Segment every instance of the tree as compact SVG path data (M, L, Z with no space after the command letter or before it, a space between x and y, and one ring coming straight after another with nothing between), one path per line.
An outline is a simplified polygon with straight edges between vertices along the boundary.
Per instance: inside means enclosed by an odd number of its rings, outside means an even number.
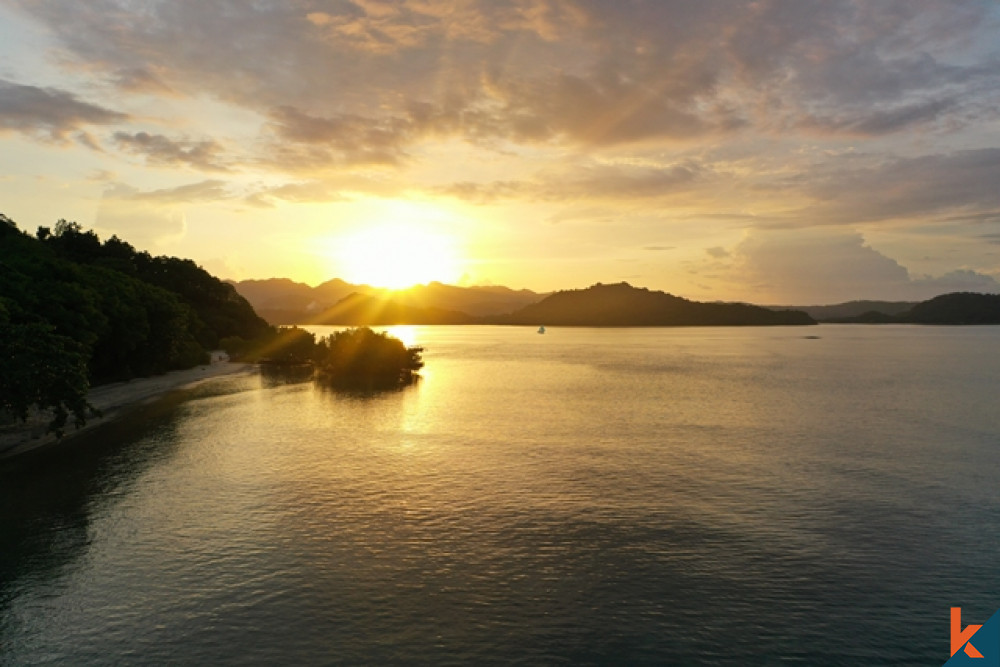
M322 341L326 350L321 351L319 366L320 374L334 384L359 385L372 388L397 386L414 381L414 373L424 366L421 356L423 350L419 347L406 347L403 342L383 332L377 333L366 327L348 329L335 333Z
M100 383L165 372L206 362L208 348L217 344L220 336L254 337L271 329L231 287L188 260L152 256L115 237L102 244L98 236L74 222L59 220L52 231L42 226L34 237L20 231L11 219L0 213L0 411L25 420L33 408L53 411L52 429L60 433L71 418L81 424L89 410L86 398L90 383Z
M0 369L0 409L21 420L26 420L32 407L53 413L47 429L61 436L70 417L77 427L82 426L88 415L96 412L85 399L89 386L87 375L87 358L83 346L70 338L57 334L51 326L40 323L14 324L10 322L7 308L0 299Z

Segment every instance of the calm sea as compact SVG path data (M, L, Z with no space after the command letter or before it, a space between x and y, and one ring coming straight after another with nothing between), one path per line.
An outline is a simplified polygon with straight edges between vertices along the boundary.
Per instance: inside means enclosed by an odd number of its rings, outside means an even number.
M483 327L406 327L393 330L408 342L426 346L424 378L414 387L376 395L344 394L289 377L257 375L217 380L86 437L70 448L0 464L0 664L412 664L941 665L949 656L949 607L962 606L964 624L985 622L1000 606L1000 327L831 326L806 328L550 329Z

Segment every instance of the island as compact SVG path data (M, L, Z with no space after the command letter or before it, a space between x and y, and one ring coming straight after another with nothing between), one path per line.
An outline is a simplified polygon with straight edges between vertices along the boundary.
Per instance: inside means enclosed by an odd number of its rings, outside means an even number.
M296 326L278 328L265 335L252 340L243 340L235 337L222 341L223 346L233 359L256 364L281 372L294 372L298 377L313 378L328 386L345 389L357 389L369 391L399 388L414 383L423 364L421 347L408 347L400 340L384 332L376 332L368 327L349 328L318 339L313 333Z
M734 326L813 325L817 322L804 312L792 310L775 310L743 303L707 303L692 301L663 292L634 287L625 282L614 284L596 284L586 289L558 291L505 317L495 318L495 323L529 325L590 326L628 327L633 326Z

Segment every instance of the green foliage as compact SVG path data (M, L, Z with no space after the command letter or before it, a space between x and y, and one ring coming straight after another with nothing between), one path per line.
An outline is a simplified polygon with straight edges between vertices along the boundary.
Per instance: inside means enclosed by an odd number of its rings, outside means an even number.
M238 337L228 337L221 340L220 345L232 358L255 363L268 363L284 365L299 365L310 364L316 361L319 348L312 333L297 327L282 327L269 330L264 334L247 341Z
M267 332L248 340L235 336L230 336L222 339L218 344L234 359L256 363L266 363L288 365L309 364L316 361L317 344L315 336L304 329L296 327L281 327L273 329L268 327Z
M314 334L297 327L282 327L277 330L268 351L268 358L274 362L291 365L312 363L316 360L318 349Z
M422 348L405 346L403 342L382 332L377 333L366 327L360 327L338 332L323 340L319 368L321 375L333 384L366 386L371 387L389 387L412 381L414 373L424 366L421 358Z
M171 257L151 257L143 254L136 257L137 276L143 280L178 295L195 312L195 334L199 343L206 348L216 348L221 338L235 335L252 337L266 335L270 330L270 326L256 314L247 301L237 293L233 286L219 280L190 260Z
M0 369L0 410L22 420L27 418L32 408L51 411L53 416L48 429L61 436L70 417L79 427L93 410L86 400L88 385L86 370L86 357L84 347L70 338L55 333L53 327L40 323L10 324L6 308L0 305Z
M221 337L256 337L271 330L233 289L188 260L152 256L115 237L103 243L93 231L85 231L76 223L59 220L53 230L41 227L34 238L24 233L7 217L0 214L0 410L24 420L33 408L53 412L51 428L60 433L71 418L81 424L88 412L86 397L89 385L191 367L208 361L207 349L215 347Z

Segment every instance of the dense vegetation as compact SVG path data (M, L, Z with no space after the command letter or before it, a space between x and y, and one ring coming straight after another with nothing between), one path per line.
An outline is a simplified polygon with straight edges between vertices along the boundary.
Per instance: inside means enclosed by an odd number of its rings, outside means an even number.
M405 346L401 341L382 332L377 333L366 327L337 332L325 339L318 366L321 375L334 385L354 385L361 384L371 387L390 387L411 382L415 372L424 366L421 358L422 348Z
M312 366L318 379L333 386L372 389L392 388L410 383L414 378L414 373L424 366L421 358L422 348L405 346L402 341L383 332L375 332L367 327L351 328L317 340L312 333L297 327L282 327L254 340L226 339L221 343L233 357L246 361L281 366Z
M94 232L82 230L76 223L60 220L53 229L41 227L34 237L20 231L12 220L0 214L0 412L23 419L32 408L52 411L51 429L60 433L70 418L79 425L87 418L86 391L92 385L190 367L208 361L208 350L216 348L223 337L259 337L271 329L230 285L218 280L189 260L152 256L115 237L102 242Z
M748 325L795 325L816 324L812 318L800 311L777 311L753 305L734 303L704 303L692 301L663 292L634 287L626 283L606 285L600 283L583 290L571 290L556 292L537 303L526 307L504 319L504 323L573 326L725 326Z

